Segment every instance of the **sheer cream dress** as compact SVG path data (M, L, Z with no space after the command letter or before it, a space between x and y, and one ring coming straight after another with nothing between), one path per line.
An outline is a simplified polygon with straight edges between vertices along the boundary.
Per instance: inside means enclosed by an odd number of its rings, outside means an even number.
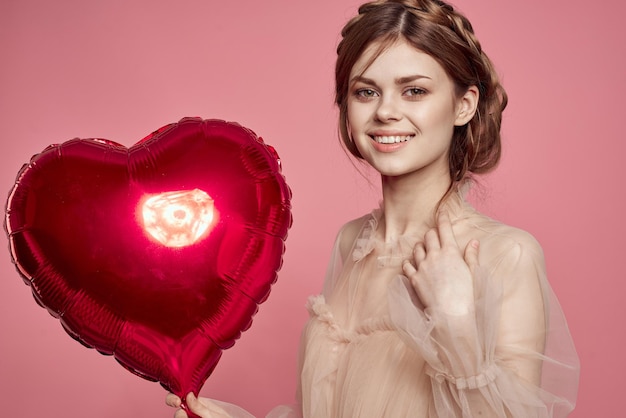
M473 339L461 338L451 327L458 322L442 313L423 307L401 269L402 262L411 257L413 247L422 237L403 236L392 242L383 242L379 224L383 213L379 210L345 225L340 232L334 247L322 295L311 296L306 304L311 316L302 334L297 408L277 407L267 417L301 416L318 418L389 417L565 417L574 407L578 383L579 363L561 308L547 281L542 250L534 238L526 232L512 228L481 215L456 194L443 205L451 217L456 238L462 249L473 238L480 240L479 262L482 270L474 278L475 310L473 314L477 328ZM223 405L234 416L250 416L230 405Z

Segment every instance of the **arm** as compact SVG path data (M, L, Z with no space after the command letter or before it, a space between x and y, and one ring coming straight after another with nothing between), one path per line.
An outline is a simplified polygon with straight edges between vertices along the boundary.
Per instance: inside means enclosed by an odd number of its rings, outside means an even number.
M446 217L439 220L438 230L427 233L424 246L416 248L414 265L406 265L404 270L411 283L397 284L390 291L394 302L390 304L392 317L411 346L418 350L428 363L428 373L431 377L433 395L431 408L437 416L480 417L549 417L565 416L573 407L573 403L541 388L542 369L546 363L551 366L559 364L560 369L551 368L551 374L577 378L576 364L567 365L546 357L545 350L549 311L547 285L541 250L532 237L518 233L513 246L510 239L500 240L486 249L491 252L507 242L510 248L502 255L494 258L484 257L493 261L488 270L478 265L478 249L471 240L464 253L459 249ZM414 289L425 308L421 310L412 303L406 287Z

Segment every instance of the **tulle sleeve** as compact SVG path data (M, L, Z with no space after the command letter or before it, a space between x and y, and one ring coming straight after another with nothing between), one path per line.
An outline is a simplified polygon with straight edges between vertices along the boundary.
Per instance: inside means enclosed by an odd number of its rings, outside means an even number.
M427 308L423 310L408 280L401 275L392 282L389 295L390 314L393 322L410 347L418 352L427 361L427 371L432 384L431 417L566 417L574 407L578 382L579 362L562 311L546 279L543 255L539 246L532 238L516 243L475 275L475 309L468 320L453 318ZM456 332L459 323L471 324L476 329L471 332Z

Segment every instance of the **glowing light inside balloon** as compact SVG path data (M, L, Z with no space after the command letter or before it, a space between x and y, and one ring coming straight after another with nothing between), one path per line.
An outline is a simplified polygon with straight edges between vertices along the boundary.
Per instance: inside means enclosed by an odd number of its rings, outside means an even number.
M206 236L214 218L214 200L205 192L198 189L192 190L166 192L151 196L140 205L144 229L149 235L167 247L184 247L194 244Z

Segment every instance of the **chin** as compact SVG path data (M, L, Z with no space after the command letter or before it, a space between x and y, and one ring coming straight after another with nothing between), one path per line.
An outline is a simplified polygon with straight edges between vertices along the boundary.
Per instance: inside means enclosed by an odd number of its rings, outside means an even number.
M381 176L393 178L398 177L404 177L414 172L410 171L398 169L380 169L374 168Z

